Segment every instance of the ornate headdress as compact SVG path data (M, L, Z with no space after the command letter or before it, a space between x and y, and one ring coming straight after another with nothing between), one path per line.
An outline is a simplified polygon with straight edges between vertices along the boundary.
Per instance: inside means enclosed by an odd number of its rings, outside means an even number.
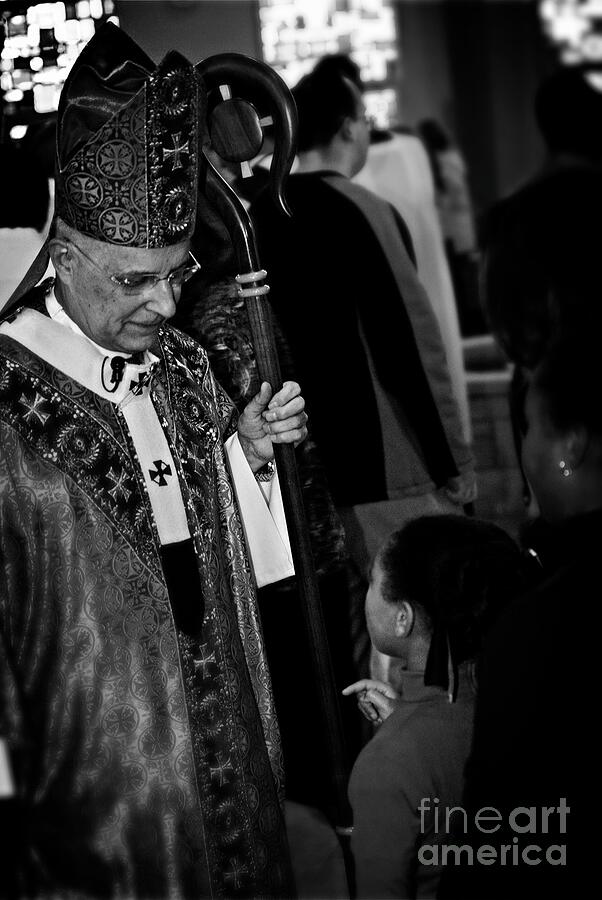
M198 132L205 118L206 97L203 85L193 66L177 52L171 50L157 68L125 33L110 23L97 32L77 59L65 83L58 110L56 184L56 214L75 229L94 238L116 245L153 248L174 244L190 236L195 224L199 154L203 138Z
M77 230L93 238L117 246L158 248L172 245L191 237L196 227L199 193L226 219L229 231L250 229L237 198L204 157L203 145L212 143L223 158L240 162L255 157L262 145L262 121L253 103L232 96L232 91L250 92L259 105L265 105L279 137L274 155L272 189L277 201L283 206L282 186L294 156L294 104L283 81L267 65L238 54L220 54L194 66L176 51L170 51L158 66L118 26L108 23L99 28L74 63L62 89L58 112L55 178L55 215ZM47 241L3 311L5 316L42 277L49 263Z

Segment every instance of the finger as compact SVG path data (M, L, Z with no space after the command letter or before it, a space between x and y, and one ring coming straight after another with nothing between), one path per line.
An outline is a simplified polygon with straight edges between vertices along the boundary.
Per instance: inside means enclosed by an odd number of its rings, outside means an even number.
M286 431L282 433L272 434L269 435L273 443L278 444L290 444L292 443L296 445L305 440L307 436L307 428L302 427L295 429Z
M389 684L385 682L377 682L375 686L369 689L371 694L373 692L384 696L391 700L397 700L399 696L398 692Z
M306 424L308 420L308 415L304 412L299 413L299 414L287 417L284 421L274 421L265 424L267 433L275 435L283 433L295 429L302 429Z
M392 709L392 702L390 698L376 691L368 691L365 698L365 702L371 703L378 714L387 713Z
M269 405L269 409L282 406L301 393L301 389L298 383L291 381L285 381L282 387L273 397Z
M358 706L363 715L369 720L373 722L377 721L379 715L377 711L372 704L368 703L361 699L358 699Z
M347 696L364 691L368 690L372 688L377 689L389 688L389 686L384 682L374 679L360 679L343 689L342 693Z
M445 492L450 501L456 504L460 504L460 503L464 502L462 496L461 492L458 490L453 490L449 488L445 488Z
M459 505L463 505L469 502L474 499L472 492L466 489L458 489L454 491L448 491L448 496L451 501Z
M301 396L297 396L283 405L274 408L270 408L263 414L266 421L271 422L284 420L288 417L302 413L305 407L305 399Z

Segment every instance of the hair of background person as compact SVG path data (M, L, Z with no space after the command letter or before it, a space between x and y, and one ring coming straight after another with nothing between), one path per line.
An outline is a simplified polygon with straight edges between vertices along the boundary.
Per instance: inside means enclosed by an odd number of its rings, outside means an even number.
M313 67L312 74L327 76L332 74L342 76L351 80L362 93L365 88L361 75L361 71L359 65L347 54L339 53L326 55L320 58Z
M600 221L602 206L602 172L591 167L576 166L553 172L530 183L495 205L484 218L481 236L482 257L481 280L482 301L491 328L510 359L531 370L560 335L601 333L602 317L602 298L600 292Z
M540 397L552 425L560 431L583 426L591 436L602 437L602 403L600 397L600 387L602 383L600 359L600 332L580 336L572 335L558 340L549 350L533 374L532 386Z
M441 623L446 628L456 664L473 659L480 650L484 637L503 608L527 587L529 567L515 541L500 527L482 520L452 514L420 517L408 523L390 537L378 555L383 575L383 596L386 601L394 604L406 601L420 609L432 634Z
M551 153L568 153L593 162L602 162L602 93L587 81L587 70L579 67L563 66L551 74L540 84L535 95L534 108L535 118L544 142Z
M437 121L433 119L423 119L418 122L416 127L418 132L427 146L431 148L434 152L440 152L449 149L452 145L451 139L442 125Z
M447 150L452 146L451 139L441 124L433 119L423 119L418 122L416 128L417 132L423 143L427 152L430 162L436 189L440 191L445 190L445 182L442 172L438 154Z
M347 117L354 119L358 116L357 99L348 80L337 71L332 71L305 74L292 90L298 113L298 150L302 152L327 146L332 140Z
M0 170L3 174L2 183L2 195L0 201L0 228L32 228L40 232L44 229L47 220L49 205L49 196L48 179L38 160L24 148L10 141L0 144Z

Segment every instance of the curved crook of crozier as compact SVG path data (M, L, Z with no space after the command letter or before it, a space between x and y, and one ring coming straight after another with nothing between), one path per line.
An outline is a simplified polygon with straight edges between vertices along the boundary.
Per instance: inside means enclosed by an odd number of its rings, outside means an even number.
M284 194L284 186L295 156L296 148L297 114L293 98L286 84L276 72L264 63L241 54L225 53L212 56L199 63L196 68L205 86L208 96L207 119L212 148L227 162L246 163L259 154L263 141L263 127L273 127L274 151L270 172L270 190L275 202L286 214L291 215Z

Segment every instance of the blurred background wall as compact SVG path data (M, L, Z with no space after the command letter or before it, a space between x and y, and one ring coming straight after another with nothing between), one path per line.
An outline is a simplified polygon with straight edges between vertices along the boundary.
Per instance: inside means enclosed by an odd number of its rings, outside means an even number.
M33 3L22 0L4 0L0 8L8 23L8 36L2 53L0 77L5 124L2 139L11 133L14 125L40 124L43 116L52 119L63 79L77 53L102 22L112 14L156 62L173 46L193 61L224 51L236 51L267 60L291 85L324 53L349 52L360 66L367 88L366 103L381 125L415 126L420 119L433 118L442 124L465 156L476 215L533 174L543 161L543 149L534 124L533 103L536 86L558 63L558 53L545 37L540 15L543 3L536 0L67 0ZM545 0L551 7L558 1Z
M397 123L412 127L419 119L427 117L437 119L451 132L466 156L477 214L532 174L542 162L543 149L534 124L532 106L535 89L541 78L557 64L555 52L544 38L535 0L393 0L399 58L394 80L398 98ZM157 60L172 46L194 60L229 49L256 57L263 57L258 0L116 0L116 10L122 26Z
M116 1L116 11L122 27L157 61L170 49L176 48L192 61L197 61L212 54L228 51L244 53L257 58L262 58L258 0L120 0Z

